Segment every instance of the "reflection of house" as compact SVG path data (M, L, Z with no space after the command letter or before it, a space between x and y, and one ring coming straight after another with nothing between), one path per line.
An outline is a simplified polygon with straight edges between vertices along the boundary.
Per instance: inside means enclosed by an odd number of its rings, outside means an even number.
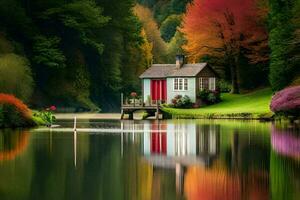
M153 131L144 134L144 154L147 158L149 160L159 166L166 167L175 167L176 163L180 163L185 166L193 164L199 164L208 165L212 159L218 154L219 150L219 126L209 126L204 125L200 126L193 123L164 124L154 123L156 124L147 124L145 128ZM163 155L165 158L161 159Z
M219 126L202 125L200 126L193 123L162 124L158 123L152 124L145 124L145 130L152 130L149 132L144 132L144 141L143 149L145 158L152 164L154 168L164 168L175 169L176 179L176 186L177 190L180 194L183 192L183 188L185 168L192 165L198 165L207 166L211 164L213 160L219 153L220 137Z

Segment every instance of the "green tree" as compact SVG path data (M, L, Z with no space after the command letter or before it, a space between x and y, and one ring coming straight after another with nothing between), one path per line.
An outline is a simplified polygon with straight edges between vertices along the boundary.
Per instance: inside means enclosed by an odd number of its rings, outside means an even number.
M171 38L172 39L176 32L178 26L180 25L181 21L181 16L179 15L170 15L162 24L160 28L161 37L167 42L170 42Z
M27 59L21 56L14 54L6 54L0 56L0 91L1 93L5 93L12 94L26 102L28 102L29 101L32 94L33 88L33 81L30 67Z
M137 74L144 70L151 62L152 56L149 50L154 46L150 40L145 41L141 34L142 24L133 11L135 0L78 0L74 1L58 0L0 0L0 53L14 53L26 57L34 75L34 80L36 87L34 94L33 105L39 107L55 103L59 107L70 107L95 109L96 105L109 108L117 108L119 93L123 90L139 90L140 86ZM3 40L4 36L10 41Z
M191 2L193 0L171 0L171 4L173 12L177 14L185 13L187 4Z
M183 33L179 32L181 31L176 31L175 35L174 36L168 44L168 63L173 63L176 55L179 54L183 54L185 53L183 49L182 50L182 46L186 44L186 39L184 37Z
M289 60L290 56L290 52L289 50L291 42L295 29L292 22L293 16L293 9L295 1L293 0L286 1L276 0L270 0L270 23L269 43L271 51L270 62L270 74L269 76L271 85L274 90L279 90L283 88L289 84L293 77L294 72L292 63Z
M47 38L43 36L38 36L35 38L35 42L33 48L34 57L33 58L34 62L38 65L42 65L51 68L61 68L65 67L65 63L66 59L62 52L59 48L60 38L56 37L51 38Z

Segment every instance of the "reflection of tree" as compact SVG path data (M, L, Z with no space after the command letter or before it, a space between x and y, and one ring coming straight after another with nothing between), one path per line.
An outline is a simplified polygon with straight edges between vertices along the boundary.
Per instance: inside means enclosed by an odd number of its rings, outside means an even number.
M15 158L25 150L28 144L29 137L29 133L27 132L13 132L9 131L7 132L1 132L0 135L0 161L11 160L15 159Z
M230 166L232 173L238 174L242 188L241 194L243 198L252 197L253 199L260 200L268 199L269 183L268 184L269 174L269 156L270 158L269 149L270 149L269 144L264 138L265 137L256 133L246 134L242 134L236 129L233 135L232 146L232 161Z
M33 200L37 199L50 200L54 199L58 200L69 199L81 199L83 195L82 194L84 167L85 162L87 161L89 144L89 135L78 135L77 158L77 165L75 169L74 163L73 134L51 133L48 134L44 133L34 138L36 142L33 145L34 152L32 153L34 158L34 172L32 177L30 197L27 199Z
M288 126L288 124L273 124L271 129L272 139L272 146L270 168L271 182L271 187L272 199L277 200L288 200L299 199L300 193L300 169L299 165L300 153L300 139L298 135L299 131L296 127L292 126Z
M178 197L175 191L176 187L176 179L174 171L171 169L161 169L157 168L153 170L153 178L152 187L151 200L173 200L180 199L179 195Z
M185 193L188 200L215 200L219 199L226 200L234 200L240 199L241 189L239 178L235 175L229 175L223 165L216 168L210 169L206 169L202 167L198 166L193 167L188 167L185 178Z
M133 133L128 134L124 134L123 139L128 142L123 144L123 149L124 153L122 159L120 170L122 170L122 177L120 177L121 184L125 186L123 187L124 194L123 199L137 200L141 199L146 200L151 200L151 195L153 175L153 170L152 166L148 164L148 163L141 159L140 155L139 146L140 148L141 135L135 135L133 140L129 139L133 137Z
M285 157L281 156L276 153L277 152L271 151L270 174L271 178L270 179L272 199L275 200L294 200L299 199L300 195L300 171L299 162L296 161L287 157Z
M240 129L234 129L233 134L232 135L225 131L227 137L222 139L230 140L230 147L220 152L219 159L214 161L208 168L197 166L192 166L187 168L187 172L185 176L185 190L187 199L199 199L203 200L210 199L247 199L264 200L269 198L269 185L268 181L269 177L268 175L269 171L269 148L268 137L256 133L242 134Z
M13 199L18 200L27 200L30 193L30 184L32 179L32 175L34 170L33 163L33 158L31 146L29 141L31 136L28 132L8 129L0 131L0 153L1 157L0 168L0 191L1 200L9 200Z
M251 170L259 170L264 171L268 174L269 164L269 145L267 141L270 138L265 138L258 134L241 134L237 129L232 136L230 152L230 156L227 156L227 160L228 158L230 167L233 171L238 171L242 173L247 174Z

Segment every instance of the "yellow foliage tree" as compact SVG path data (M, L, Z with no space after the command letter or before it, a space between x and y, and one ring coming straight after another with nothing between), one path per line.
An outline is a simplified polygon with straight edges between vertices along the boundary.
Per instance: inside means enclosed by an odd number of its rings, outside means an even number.
M160 32L156 23L153 17L153 15L150 9L145 7L138 4L137 4L134 9L135 13L143 24L143 27L148 40L152 45L152 49L153 59L154 63L164 63L166 62L167 48L167 43L164 42L160 35Z

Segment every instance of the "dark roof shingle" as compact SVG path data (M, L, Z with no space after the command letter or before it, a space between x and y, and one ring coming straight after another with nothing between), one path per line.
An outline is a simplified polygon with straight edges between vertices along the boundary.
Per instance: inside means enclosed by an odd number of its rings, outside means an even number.
M176 71L176 65L174 64L154 64L149 68L141 75L140 74L140 78L164 78L168 76L168 74L172 73L175 69Z
M141 75L140 74L140 78L159 78L174 77L178 77L182 76L187 77L192 77L197 76L197 74L203 70L207 64L208 63L200 63L196 64L186 64L182 66L182 67L178 69L176 68L176 64L154 64Z

